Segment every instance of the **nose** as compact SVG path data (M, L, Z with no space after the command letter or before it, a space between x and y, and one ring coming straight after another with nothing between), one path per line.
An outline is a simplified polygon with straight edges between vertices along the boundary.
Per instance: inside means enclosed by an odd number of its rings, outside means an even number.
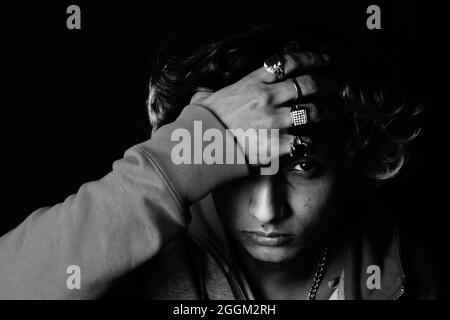
M272 176L261 176L254 184L249 205L249 214L256 218L261 224L275 223L284 216L285 210L282 204L284 202L281 198L282 192L282 188Z

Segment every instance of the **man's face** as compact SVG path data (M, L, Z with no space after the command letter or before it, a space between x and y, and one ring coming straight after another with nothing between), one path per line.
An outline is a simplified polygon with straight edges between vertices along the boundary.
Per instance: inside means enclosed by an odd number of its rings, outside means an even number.
M306 157L291 157L281 160L281 165L279 173L273 176L255 176L242 179L226 184L214 191L213 195L218 212L228 233L240 249L259 261L277 263L287 262L296 257L298 253L321 235L338 219L342 211L347 188L344 176L337 161L336 152L323 144L318 146Z

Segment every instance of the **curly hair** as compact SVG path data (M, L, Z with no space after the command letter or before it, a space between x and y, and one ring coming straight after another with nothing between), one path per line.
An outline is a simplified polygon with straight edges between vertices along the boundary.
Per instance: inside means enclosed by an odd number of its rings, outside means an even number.
M345 131L341 150L343 162L350 172L354 182L361 182L369 186L379 186L384 181L397 175L404 164L407 153L407 146L420 132L418 117L422 108L411 102L402 87L395 66L388 56L381 57L377 54L341 44L336 45L314 41L294 28L287 28L288 32L266 26L250 26L229 34L215 36L220 40L190 45L180 42L173 42L159 51L153 65L147 104L150 123L155 128L174 121L184 107L188 105L193 94L200 88L207 88L215 91L231 84L261 66L265 58L275 53L289 52L291 50L309 50L329 53L334 61L333 75L341 80L340 100Z

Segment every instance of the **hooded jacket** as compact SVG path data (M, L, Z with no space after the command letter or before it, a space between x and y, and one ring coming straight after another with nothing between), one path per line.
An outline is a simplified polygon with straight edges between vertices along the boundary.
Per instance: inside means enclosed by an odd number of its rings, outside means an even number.
M83 184L75 195L68 197L64 202L49 208L42 208L32 213L23 223L0 238L0 299L87 299L110 298L187 299L255 299L243 272L236 263L225 232L215 209L210 192L219 185L250 174L246 164L174 164L170 154L178 141L171 136L175 129L195 135L193 121L201 121L204 130L211 128L219 130L227 140L235 142L223 125L209 110L197 105L188 105L176 121L158 129L152 138L127 150L123 158L115 162L112 171L101 180ZM402 268L399 241L388 212L370 202L361 210L366 212L352 222L343 225L341 234L346 236L335 240L343 267L334 272L327 272L320 286L331 290L333 281L345 274L344 299L396 299L404 293L405 275ZM370 266L378 266L380 271L380 288L369 288ZM69 285L75 275L79 278L78 286Z

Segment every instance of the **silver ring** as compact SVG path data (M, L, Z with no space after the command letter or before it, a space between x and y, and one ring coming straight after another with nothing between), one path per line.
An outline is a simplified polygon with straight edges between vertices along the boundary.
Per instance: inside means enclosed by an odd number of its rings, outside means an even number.
M295 105L295 106L291 108L290 116L291 118L292 126L299 126L304 125L308 123L308 116L306 108L302 108L302 105Z
M305 142L298 136L295 136L293 142L291 142L290 147L290 156L292 157L295 155L302 155L305 157L307 157L307 153L309 145Z
M289 79L293 84L295 88L296 92L296 96L295 100L298 100L300 98L301 94L301 89L299 84L298 83L296 78L292 79Z
M275 75L277 81L278 80L283 80L284 78L284 62L282 58L278 55L273 55L264 61L264 68L270 73Z

